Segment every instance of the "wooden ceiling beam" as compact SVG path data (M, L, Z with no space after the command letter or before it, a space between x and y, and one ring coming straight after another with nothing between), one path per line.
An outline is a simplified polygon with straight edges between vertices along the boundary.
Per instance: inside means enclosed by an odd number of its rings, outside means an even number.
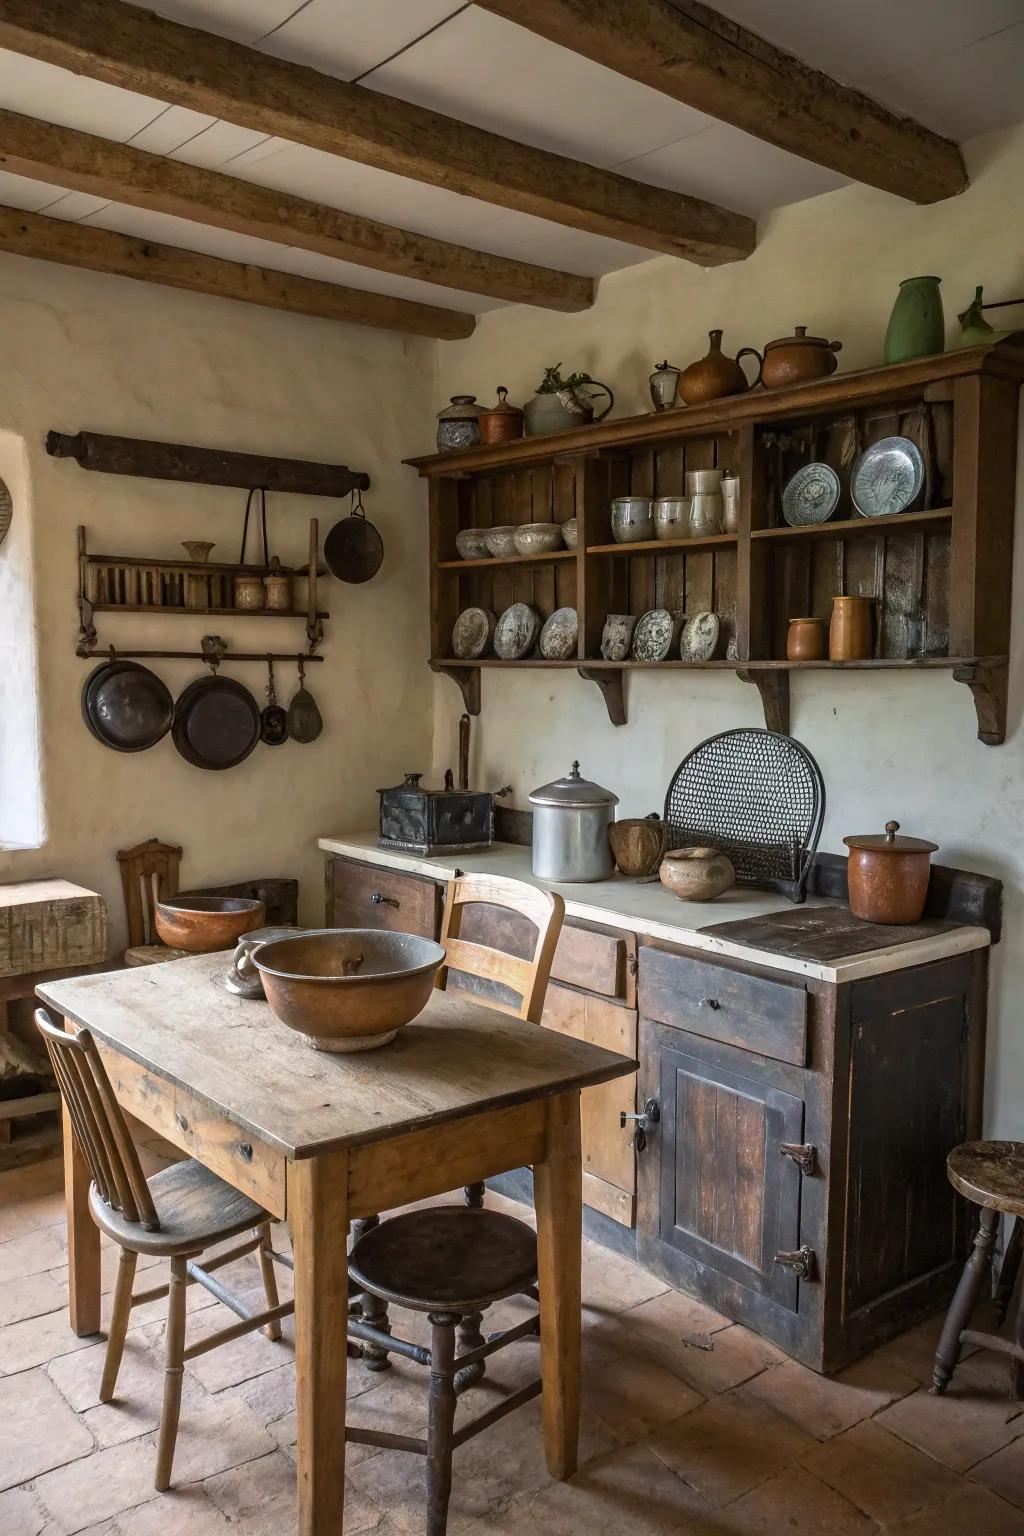
M395 227L124 144L0 109L0 168L19 175L161 213L447 287L562 311L581 311L593 303L595 280L482 252Z
M83 224L0 206L0 253L10 253L316 317L443 339L462 339L473 333L475 316L214 257Z
M753 220L704 201L637 182L613 172L532 147L159 16L118 0L0 0L0 46L111 84L406 177L593 233L710 265L742 258L754 249L756 229Z
M869 96L808 65L697 0L475 0L484 9L760 139L848 177L922 204L941 200L962 192L969 182L959 146L912 119L890 111Z

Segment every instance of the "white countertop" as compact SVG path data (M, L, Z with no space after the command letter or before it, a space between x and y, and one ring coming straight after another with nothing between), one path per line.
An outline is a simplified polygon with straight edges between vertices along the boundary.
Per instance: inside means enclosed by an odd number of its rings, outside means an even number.
M816 980L842 982L887 973L988 946L991 938L986 928L958 925L931 937L842 957L826 965L771 953L706 931L709 926L752 918L792 908L785 896L746 889L729 891L711 903L682 903L656 883L643 883L618 875L595 883L547 883L532 876L530 848L499 842L484 850L431 857L378 847L376 831L318 839L321 850L381 867L427 876L444 882L457 872L497 874L561 893L565 901L567 916L623 928L632 932ZM837 905L811 896L807 906Z

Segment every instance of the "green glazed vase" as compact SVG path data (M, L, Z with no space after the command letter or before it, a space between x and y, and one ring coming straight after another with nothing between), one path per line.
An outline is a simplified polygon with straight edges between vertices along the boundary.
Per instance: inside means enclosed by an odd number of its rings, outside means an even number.
M907 278L902 282L888 322L884 346L884 362L891 364L943 352L944 348L945 329L942 302L939 290L941 279L933 276Z

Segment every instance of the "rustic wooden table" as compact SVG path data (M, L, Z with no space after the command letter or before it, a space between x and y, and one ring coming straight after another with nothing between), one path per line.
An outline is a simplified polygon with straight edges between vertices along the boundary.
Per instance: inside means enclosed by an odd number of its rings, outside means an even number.
M581 1187L579 1095L582 1088L634 1072L633 1060L497 1013L455 992L435 992L425 1012L386 1049L346 1057L319 1052L276 1020L265 1003L239 1000L220 985L229 957L221 954L45 984L38 996L71 1027L88 1027L99 1044L119 1100L125 1109L290 1224L295 1268L299 1536L341 1536L343 1507L347 1289L346 1234L348 1222L526 1165L533 1165L538 1232L543 1426L547 1463L553 1477L564 1479L575 1470L579 1411ZM64 1117L71 1325L79 1336L96 1333L100 1322L99 1234L87 1211L88 1175Z

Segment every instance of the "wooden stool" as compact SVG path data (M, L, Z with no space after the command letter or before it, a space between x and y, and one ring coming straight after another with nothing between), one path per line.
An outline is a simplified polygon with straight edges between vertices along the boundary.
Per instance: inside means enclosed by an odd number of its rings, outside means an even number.
M425 1453L427 1473L427 1536L444 1536L451 1487L453 1450L542 1391L537 1378L455 1432L454 1419L457 1395L474 1380L487 1357L517 1339L540 1333L538 1312L485 1342L480 1326L485 1308L516 1293L536 1297L537 1250L535 1233L523 1223L502 1213L466 1207L438 1207L413 1211L382 1222L357 1239L350 1256L350 1276L360 1290L392 1304L428 1314L432 1330L429 1350L378 1330L366 1321L349 1318L349 1336L407 1357L430 1368L427 1440L346 1426L346 1441Z
M965 1342L1010 1356L1010 1397L1016 1401L1024 1397L1024 1304L1020 1304L1012 1340L997 1333L968 1327L973 1311L991 1283L992 1261L1001 1213L1015 1218L1003 1259L995 1295L995 1322L998 1329L1004 1322L1018 1276L1024 1244L1024 1142L980 1141L960 1145L947 1156L947 1172L950 1183L959 1193L981 1209L979 1229L946 1317L935 1359L932 1392L941 1395L951 1379Z

